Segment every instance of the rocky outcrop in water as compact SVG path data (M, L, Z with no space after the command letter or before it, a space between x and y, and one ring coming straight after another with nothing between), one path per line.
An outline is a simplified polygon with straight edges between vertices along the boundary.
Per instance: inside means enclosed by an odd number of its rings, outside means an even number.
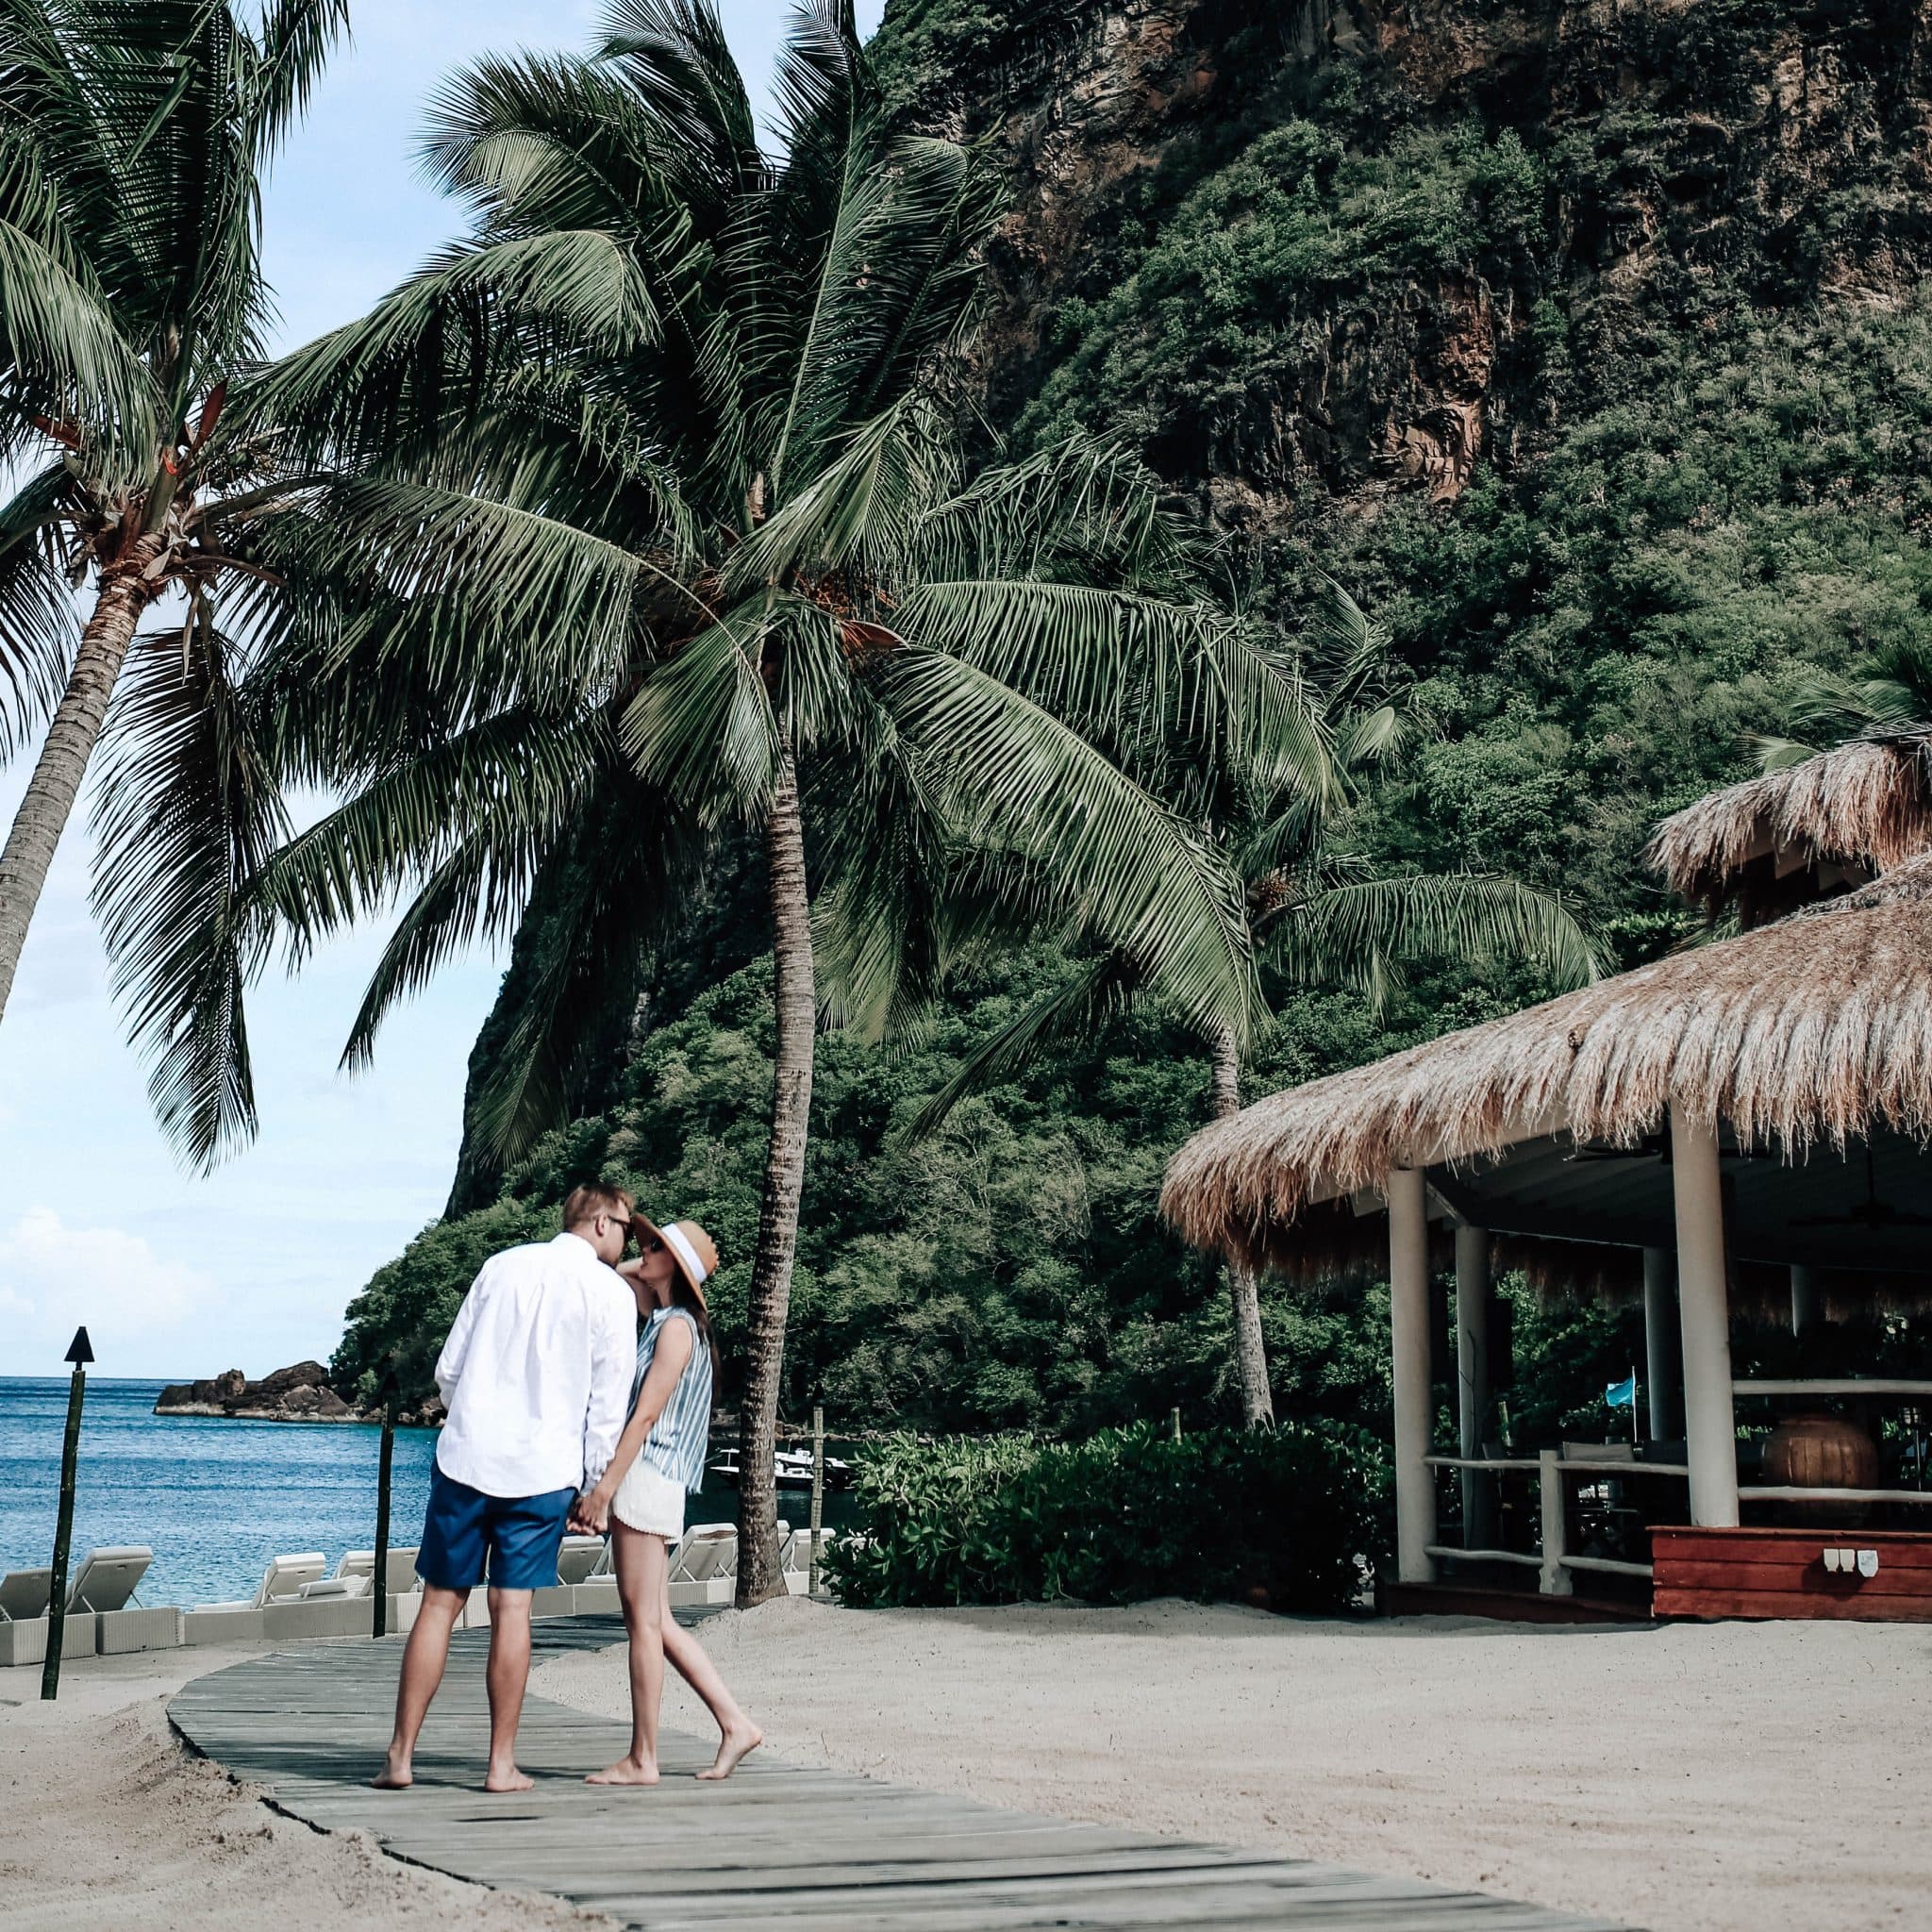
M163 1388L154 1407L156 1415L216 1416L248 1420L340 1423L362 1421L358 1411L329 1385L325 1365L308 1360L277 1370L258 1381L249 1381L239 1369L230 1369L216 1377Z

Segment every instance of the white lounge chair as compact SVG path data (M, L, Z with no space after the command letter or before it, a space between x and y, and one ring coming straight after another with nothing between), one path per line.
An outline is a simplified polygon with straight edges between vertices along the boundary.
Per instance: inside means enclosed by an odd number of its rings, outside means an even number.
M321 1551L274 1557L266 1567L261 1584L254 1597L201 1606L204 1610L236 1610L263 1609L273 1603L285 1600L299 1600L304 1585L323 1579L325 1568L325 1557Z
M373 1581L373 1573L368 1574L319 1578L304 1583L296 1593L296 1599L305 1602L326 1599L361 1598L369 1596Z
M707 1524L691 1526L677 1547L669 1574L671 1582L708 1582L721 1577L735 1576L737 1557L737 1529L733 1524Z
M605 1541L601 1537L586 1535L570 1535L562 1540L558 1561L558 1580L560 1585L571 1586L585 1582L597 1574L605 1554Z
M420 1546L391 1547L388 1550L386 1567L387 1593L393 1596L407 1594L420 1586L415 1572L415 1561ZM352 1550L344 1553L333 1574L334 1579L364 1578L374 1580L375 1553L372 1550Z
M45 1617L49 1611L51 1591L51 1569L42 1568L11 1572L0 1577L0 1622L23 1622Z
M805 1594L809 1591L813 1536L808 1526L801 1526L793 1531L783 1547L782 1565L790 1595ZM817 1533L817 1546L822 1577L825 1555L836 1540L835 1532L823 1525Z
M120 1611L135 1599L135 1591L153 1561L153 1550L145 1546L110 1546L92 1550L80 1564L70 1589L67 1606L68 1613Z
M735 1526L726 1523L691 1525L675 1552L668 1576L668 1597L674 1608L729 1602L737 1566L737 1534Z

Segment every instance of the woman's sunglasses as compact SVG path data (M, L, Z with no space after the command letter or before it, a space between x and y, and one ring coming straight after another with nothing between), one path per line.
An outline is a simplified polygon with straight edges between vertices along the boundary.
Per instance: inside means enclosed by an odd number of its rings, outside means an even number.
M662 1252L665 1245L661 1238L656 1235L639 1235L640 1255Z

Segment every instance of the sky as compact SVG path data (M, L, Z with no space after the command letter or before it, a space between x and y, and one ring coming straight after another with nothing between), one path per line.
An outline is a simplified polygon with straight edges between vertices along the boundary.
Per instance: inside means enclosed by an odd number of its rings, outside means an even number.
M58 1374L75 1325L87 1324L100 1375L187 1379L239 1367L251 1376L335 1349L345 1307L379 1266L441 1212L455 1164L467 1052L495 991L501 963L485 954L458 963L387 1022L370 1072L340 1074L336 1059L385 935L373 927L323 951L293 982L274 971L250 998L249 1018L262 1129L257 1144L205 1179L182 1170L154 1125L140 1059L125 1043L87 899L92 854L85 795L57 857L0 1029L0 1376ZM583 44L600 9L596 0L367 0L354 10L354 41L332 63L264 194L265 261L283 319L277 346L293 346L360 312L455 231L456 212L419 181L412 150L422 105L451 67L486 51ZM739 62L756 88L766 75L789 9L782 0L723 0L721 10ZM9 824L29 767L0 771L0 812ZM875 28L884 0L859 0L860 29Z

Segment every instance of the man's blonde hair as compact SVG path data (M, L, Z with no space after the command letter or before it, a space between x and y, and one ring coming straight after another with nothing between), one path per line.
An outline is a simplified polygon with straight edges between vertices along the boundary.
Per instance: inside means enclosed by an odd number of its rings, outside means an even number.
M580 1185L572 1191L561 1206L561 1226L567 1233L591 1222L601 1214L628 1221L633 1211L633 1200L625 1191L600 1183Z

